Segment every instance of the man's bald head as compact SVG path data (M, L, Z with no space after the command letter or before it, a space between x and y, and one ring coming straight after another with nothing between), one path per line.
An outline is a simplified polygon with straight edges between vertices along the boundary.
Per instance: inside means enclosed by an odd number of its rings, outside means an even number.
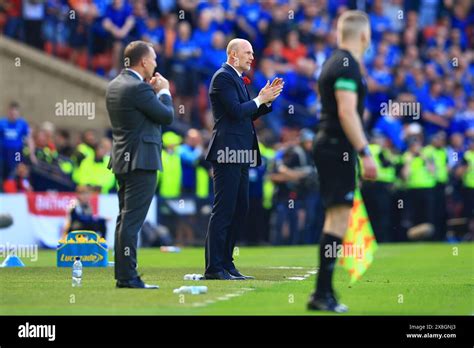
M238 38L234 38L236 39L233 39L228 43L226 51L228 57L230 56L232 51L234 51L238 52L240 47L245 43L250 44L247 40Z
M252 46L249 41L239 38L235 38L228 43L226 51L227 55L227 63L231 65L241 72L250 70L250 67L253 60L253 54L254 54Z

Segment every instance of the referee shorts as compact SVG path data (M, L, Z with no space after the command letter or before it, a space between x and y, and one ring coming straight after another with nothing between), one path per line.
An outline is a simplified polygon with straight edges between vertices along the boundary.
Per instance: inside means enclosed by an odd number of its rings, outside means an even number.
M317 169L320 182L320 192L325 209L335 206L341 205L352 206L356 182L356 154L351 145L336 138L321 136L317 136L313 148L313 158Z

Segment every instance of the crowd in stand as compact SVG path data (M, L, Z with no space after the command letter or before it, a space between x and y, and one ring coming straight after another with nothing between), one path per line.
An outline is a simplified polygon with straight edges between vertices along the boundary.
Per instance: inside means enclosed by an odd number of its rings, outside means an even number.
M164 171L159 180L170 183L157 186L158 196L171 199L188 194L208 201L212 195L208 165L202 159L213 123L209 110L207 88L212 75L226 59L225 48L229 38L236 36L247 38L253 45L256 58L249 76L254 93L275 76L283 77L286 85L282 95L274 104L272 114L259 120L256 125L265 161L263 167L251 169L250 215L245 240L250 243L315 243L321 228L322 210L317 185L317 175L311 168L310 144L317 129L320 109L317 82L322 65L336 45L334 25L338 15L347 8L359 6L369 14L372 30L372 44L364 60L363 68L367 83L368 95L364 118L382 173L376 183L363 186L363 193L378 241L395 241L422 238L434 240L472 238L474 195L474 6L470 0L378 0L366 1L214 0L204 1L158 0L154 1L98 0L68 1L0 0L0 32L108 78L115 76L123 65L120 59L124 45L132 40L140 39L152 42L158 54L158 70L171 81L177 119L169 129L164 148L165 163L180 169L180 175L170 179ZM2 153L2 190L9 192L52 189L73 190L76 185L89 184L104 193L115 191L114 178L106 168L111 143L107 132L87 131L78 139L66 129L56 130L52 124L35 125L33 131L21 116L19 104L4 106L7 116L0 121L0 149ZM190 220L182 226L182 235L189 235L194 221ZM406 113L395 105L413 106ZM34 115L24 115L27 120L34 120Z

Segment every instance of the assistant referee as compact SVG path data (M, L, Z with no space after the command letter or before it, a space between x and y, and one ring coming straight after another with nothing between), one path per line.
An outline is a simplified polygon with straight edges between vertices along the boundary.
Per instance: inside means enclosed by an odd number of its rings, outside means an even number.
M368 147L368 142L363 130L362 119L364 108L364 101L367 91L366 85L361 73L360 64L364 53L370 44L370 25L367 15L360 11L345 11L337 21L337 30L338 47L323 66L318 85L322 105L321 120L313 151L314 159L319 175L321 194L325 209L325 222L320 243L320 265L315 291L310 298L307 309L346 312L348 307L337 302L332 285L332 279L338 251L348 227L349 217L352 206L356 181L356 169L357 155L361 156L364 176L368 179L376 179L376 166Z

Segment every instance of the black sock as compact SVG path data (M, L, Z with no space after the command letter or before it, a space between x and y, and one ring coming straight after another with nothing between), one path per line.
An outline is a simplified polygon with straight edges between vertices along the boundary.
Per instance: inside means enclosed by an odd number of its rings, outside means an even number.
M342 239L327 233L323 233L320 242L320 266L318 274L316 289L316 294L321 295L327 292L333 292L332 285L332 278L337 258L337 252L339 247L342 243Z

